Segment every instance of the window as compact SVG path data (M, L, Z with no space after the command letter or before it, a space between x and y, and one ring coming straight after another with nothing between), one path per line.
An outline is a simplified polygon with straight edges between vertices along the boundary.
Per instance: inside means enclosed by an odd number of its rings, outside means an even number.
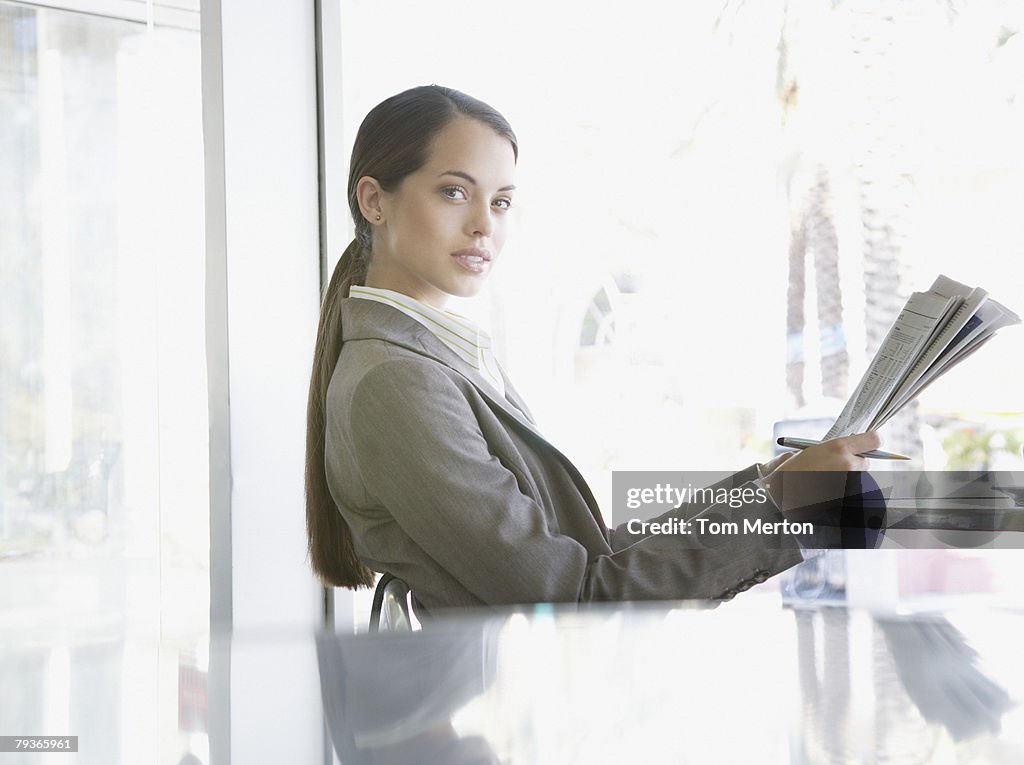
M209 523L204 288L203 176L198 32L159 24L145 22L146 4L121 4L141 14L135 20L0 2L0 400L0 628L23 638L43 636L26 660L39 666L7 683L0 709L0 729L21 730L16 721L47 719L57 729L93 736L90 752L104 762L155 761L148 732L158 716L157 688L173 702L178 690L157 680L173 675L178 658L139 647L124 651L115 643L49 650L46 638L73 633L76 640L140 634L162 636L203 633L209 626ZM165 735L160 761L176 760L185 739ZM174 9L168 19L198 22L198 12ZM181 659L190 672L206 660Z
M508 7L455 2L442 11L420 2L340 1L341 66L324 77L342 92L346 158L362 117L380 100L408 87L434 82L464 90L503 111L519 135L518 222L484 297L457 310L474 314L492 329L503 363L551 440L572 456L607 508L613 469L734 469L771 456L773 423L836 416L869 360L879 323L888 326L910 292L927 288L939 272L987 290L1019 313L1024 286L1014 259L1024 245L1011 201L1024 196L1022 144L1021 11L1010 4L950 8L933 2L863 9L851 4L720 3L679 6L646 2L625 17L617 7L578 3ZM994 443L1002 465L1020 467L1024 416L1013 380L1024 379L1024 331L1016 327L924 394L912 428L922 466L941 470L970 448L952 437L966 420L1004 433ZM617 303L604 286L610 274L630 273L634 285ZM787 358L803 363L801 399L787 386ZM809 319L792 332L786 328L789 296ZM807 238L798 254L808 270L787 267L801 231ZM387 16L387 43L376 33ZM902 451L889 435L885 447Z

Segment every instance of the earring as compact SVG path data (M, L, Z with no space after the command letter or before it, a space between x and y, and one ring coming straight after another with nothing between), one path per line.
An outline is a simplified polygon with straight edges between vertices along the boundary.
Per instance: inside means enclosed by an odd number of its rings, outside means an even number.
M375 219L377 222L381 221L381 216L378 212L378 214L376 214Z

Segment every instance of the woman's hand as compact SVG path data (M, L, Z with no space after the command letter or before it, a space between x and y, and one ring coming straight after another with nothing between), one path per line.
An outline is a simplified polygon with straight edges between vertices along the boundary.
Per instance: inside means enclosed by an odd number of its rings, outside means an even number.
M876 431L859 434L830 440L803 450L791 459L786 461L779 469L783 471L801 470L806 471L838 471L867 470L868 460L858 455L878 448L882 442Z
M876 431L833 439L803 450L779 462L776 469L766 478L765 485L776 504L784 514L791 513L799 509L841 499L845 493L847 472L867 470L868 460L858 455L879 448L881 441ZM764 467L771 467L777 458ZM817 475L803 475L813 472Z

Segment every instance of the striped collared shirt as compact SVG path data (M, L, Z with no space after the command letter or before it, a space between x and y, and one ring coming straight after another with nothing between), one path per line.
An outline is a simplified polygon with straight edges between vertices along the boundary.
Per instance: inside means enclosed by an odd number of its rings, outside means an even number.
M465 362L478 371L496 390L500 395L505 396L505 386L494 355L490 336L468 319L452 312L440 310L401 293L385 289L354 285L350 288L349 297L371 300L392 306L423 325Z

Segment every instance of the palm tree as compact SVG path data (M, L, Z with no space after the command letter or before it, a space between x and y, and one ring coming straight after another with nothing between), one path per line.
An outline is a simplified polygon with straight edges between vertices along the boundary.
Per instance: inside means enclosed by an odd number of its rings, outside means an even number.
M899 107L906 79L900 72L901 59L894 53L908 44L914 25L922 21L922 16L940 9L933 0L894 4L878 0L860 0L849 4L842 13L844 25L849 31L850 52L859 65L854 68L860 83L860 97L855 114L853 134L857 140L852 157L854 173L858 183L865 298L865 334L868 358L874 355L905 302L908 292L901 253L905 239L906 223L914 192L911 168L907 166L909 129ZM892 419L886 429L886 447L909 456L919 456L921 452L920 424L916 400Z
M801 5L794 0L783 4L776 74L776 87L781 106L781 118L790 149L781 166L781 179L788 197L790 213L789 282L787 293L787 387L796 406L805 405L806 327L805 307L808 269L813 262L816 299L815 311L820 348L819 357L820 394L829 397L846 398L848 385L849 361L844 331L843 304L839 275L839 239L833 216L831 154L819 140L805 141L808 134L826 132L822 118L825 108L815 96L814 82L809 80L804 48L807 32L813 34L829 18L820 5Z
M790 276L787 297L787 386L797 407L806 402L803 340L808 320L804 313L808 261L813 258L817 299L815 308L820 344L821 395L845 399L849 392L849 359L843 326L855 319L844 315L839 275L839 238L835 221L832 177L851 172L856 186L865 305L863 320L866 358L872 357L904 304L907 292L902 250L913 189L906 163L908 132L898 107L903 79L898 76L899 60L892 54L902 42L900 38L934 0L895 4L872 0L826 5L787 0L780 32L777 83L784 127L791 132L805 131L790 142L794 149L781 167L791 209ZM910 405L888 424L886 436L887 448L914 456L921 451L916 403ZM850 140L847 147L820 135L839 127ZM853 91L838 89L832 78L835 73L847 72ZM809 46L821 36L839 44ZM837 120L836 109L847 115L846 125Z

